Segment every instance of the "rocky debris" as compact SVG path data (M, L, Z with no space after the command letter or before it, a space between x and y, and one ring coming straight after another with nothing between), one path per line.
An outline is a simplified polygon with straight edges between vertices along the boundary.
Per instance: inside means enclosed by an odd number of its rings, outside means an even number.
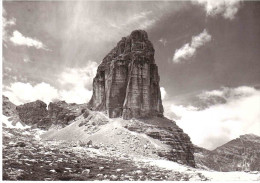
M51 102L48 107L48 116L54 125L60 125L63 127L64 127L70 123L68 122L75 120L75 118L79 116L83 113L86 115L88 112L85 105L79 105L74 103L70 104L69 104L64 101L60 101L56 102Z
M157 180L155 181L164 180L192 180L192 176L187 173L163 169L140 161L134 161L128 157L114 156L104 156L92 148L79 146L73 147L70 143L62 141L39 141L34 138L37 131L36 129L28 129L26 135L23 135L26 130L17 129L3 128L3 180L27 180L44 181L42 180L52 181L67 180L65 181L82 180L104 180L123 181L127 180L132 181ZM27 147L13 146L19 142L23 142ZM13 134L11 137L6 134ZM201 180L205 180L204 176ZM198 177L197 173L195 176Z
M108 123L108 118L107 120L106 116L102 115L98 115L97 113L92 113L91 116L87 110L83 115L84 119L82 121L78 126L80 127L84 125L85 126L90 127L88 128L101 126ZM86 118L85 119L86 113L88 114Z
M93 81L93 95L89 103L90 108L96 110L107 111L110 118L114 118L122 116L125 119L153 116L163 116L163 109L160 91L158 69L154 59L154 49L152 44L149 40L146 32L142 30L135 30L128 37L123 37L121 41L119 41L116 47L112 49L99 65L96 76Z
M51 121L49 117L48 116L47 105L43 102L39 100L36 100L38 101L28 103L21 105L17 106L16 109L18 113L19 117L23 123L34 126L40 128L45 129L51 126Z
M15 146L16 147L25 147L27 145L23 142L17 142Z
M252 134L246 134L248 135L243 135L238 138L233 140L219 147L212 151L206 150L202 148L195 147L196 151L195 156L196 165L201 168L214 170L219 171L260 171L260 137Z
M121 118L115 118L111 119L109 118L101 112L96 111L92 111L90 115L86 119L82 116L78 117L74 123L57 131L50 130L41 136L45 140L61 140L77 142L77 141L81 141L85 143L89 140L93 140L93 144L104 144L98 148L103 151L109 150L109 152L127 154L130 156L152 158L162 158L194 167L195 166L193 154L193 146L187 134L184 133L173 121L160 117L155 117L144 119L138 119L124 120Z
M136 119L131 120L131 122L124 126L129 130L134 131L139 133L143 133L155 139L159 140L170 147L169 150L157 150L157 154L161 157L163 157L169 160L194 167L195 167L195 163L193 153L194 153L194 149L192 144L188 135L183 132L183 130L178 127L175 122L170 120L166 118L162 118L156 117L158 118L150 118L152 119L147 118L146 120L134 120ZM146 147L144 148L148 148L150 147Z

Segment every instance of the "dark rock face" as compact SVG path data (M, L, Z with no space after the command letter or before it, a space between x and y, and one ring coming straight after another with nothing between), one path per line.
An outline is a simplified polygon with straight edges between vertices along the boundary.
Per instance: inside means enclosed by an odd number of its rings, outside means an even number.
M202 148L196 148L195 158L196 164L200 167L206 167L214 170L221 171L260 171L260 137L252 134L246 134L248 135L243 135L238 138L231 141L219 147L212 151L205 150Z
M69 124L69 122L73 120L77 117L81 115L82 113L86 112L86 105L82 104L81 105L75 104L69 104L64 101L52 102L49 105L47 111L47 105L43 102L39 100L37 100L37 101L24 104L24 105L17 106L16 109L21 120L23 122L28 125L32 125L36 127L44 129L48 129L51 125L58 125L64 127Z
M21 120L23 122L28 125L32 125L41 128L46 128L50 126L51 125L51 121L49 117L48 116L47 105L43 102L39 100L37 100L37 101L24 104L24 105L17 106L16 109Z
M143 133L150 137L154 138L159 140L170 147L168 151L158 151L157 154L162 157L166 158L169 160L194 167L195 167L195 163L193 154L194 152L193 144L192 144L188 135L184 133L182 129L177 126L175 122L165 118L153 117L155 118L150 118L140 120L142 121L137 121L133 120L133 121L125 126L128 130L140 133Z
M110 53L105 57L100 65L99 65L96 76L93 81L93 95L88 105L94 110L104 110L108 112L110 118L113 118L123 116L124 119L136 118L150 116L162 116L163 112L159 83L158 69L155 63L154 56L154 49L152 44L148 39L147 33L142 30L135 30L127 37L123 37L121 41L119 41L116 47L110 51Z
M51 102L48 107L48 115L54 125L60 125L63 127L67 125L68 125L69 122L73 120L80 115L85 112L86 109L84 108L87 106L75 104L69 104L64 101L59 101L57 102Z

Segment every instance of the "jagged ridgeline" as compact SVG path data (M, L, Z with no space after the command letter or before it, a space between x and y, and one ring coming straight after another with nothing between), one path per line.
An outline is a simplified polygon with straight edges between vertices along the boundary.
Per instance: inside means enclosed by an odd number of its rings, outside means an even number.
M158 69L154 59L154 49L152 44L149 40L146 32L142 30L135 30L128 37L123 37L121 41L119 41L116 47L112 49L104 59L97 69L97 73L93 81L93 95L88 106L94 110L107 111L110 118L121 117L121 116L125 119L153 116L163 116L163 109L159 84L160 78L158 74Z

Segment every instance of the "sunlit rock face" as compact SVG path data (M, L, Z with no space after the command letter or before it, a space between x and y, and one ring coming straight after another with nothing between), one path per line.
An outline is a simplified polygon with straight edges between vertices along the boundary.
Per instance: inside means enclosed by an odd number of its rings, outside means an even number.
M163 116L163 109L160 91L158 69L154 59L154 49L152 43L148 40L148 36L146 32L142 30L135 30L128 37L123 37L121 41L119 41L116 47L112 49L99 65L96 76L93 81L93 95L88 105L94 110L107 111L110 118L114 118L122 116L125 119L138 118L150 116Z

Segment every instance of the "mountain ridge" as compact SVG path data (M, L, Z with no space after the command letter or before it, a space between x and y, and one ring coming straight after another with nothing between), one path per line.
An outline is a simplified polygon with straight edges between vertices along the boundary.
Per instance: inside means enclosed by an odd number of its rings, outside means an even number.
M246 134L238 136L239 137L228 142L218 147L211 151L203 148L197 147L195 145L195 161L197 166L203 168L207 168L219 171L260 171L259 162L260 164L260 137L254 134Z

